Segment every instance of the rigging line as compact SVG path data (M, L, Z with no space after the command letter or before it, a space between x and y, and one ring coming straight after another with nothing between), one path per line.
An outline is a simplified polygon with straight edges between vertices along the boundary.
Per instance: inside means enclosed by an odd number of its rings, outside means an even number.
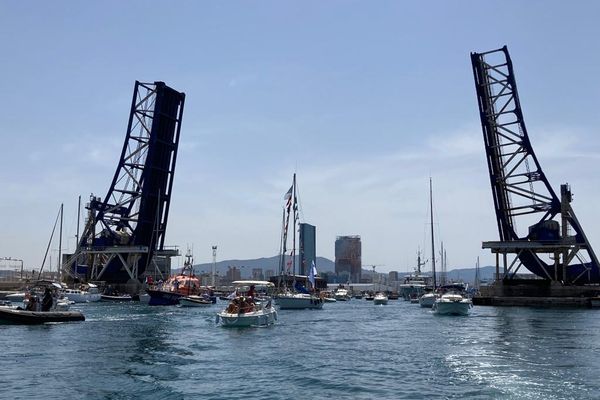
M44 257L40 270L38 274L38 281L41 277L41 276L48 254L56 228L57 225L60 217L61 212L59 207L59 211L55 221L47 248Z

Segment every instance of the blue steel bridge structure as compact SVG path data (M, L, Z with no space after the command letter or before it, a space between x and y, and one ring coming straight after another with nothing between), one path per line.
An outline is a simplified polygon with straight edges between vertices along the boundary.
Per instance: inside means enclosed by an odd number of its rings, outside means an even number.
M185 98L185 94L172 89L163 82L143 83L136 80L135 84L125 139L116 171L107 193L103 198L92 195L87 206L88 216L76 250L62 266L62 275L84 280L103 281L110 283L124 283L139 282L147 271L155 265L157 257L173 255L173 251L165 248L165 236L170 206Z
M488 248L496 254L497 266L502 255L504 266L502 276L496 279L512 279L522 266L540 278L569 285L600 283L600 272L598 260L571 205L572 196L569 184L560 185L560 197L555 193L534 152L524 121L511 59L507 47L482 53L471 53L471 58L490 180L500 241L483 242L483 248Z

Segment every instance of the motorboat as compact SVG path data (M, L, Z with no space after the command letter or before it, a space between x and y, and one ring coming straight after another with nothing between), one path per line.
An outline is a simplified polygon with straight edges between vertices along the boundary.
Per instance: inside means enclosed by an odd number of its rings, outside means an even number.
M54 291L58 293L59 297L64 289L60 283L50 280L43 280L43 279L34 282L17 292L8 294L4 298L5 300L9 300L14 303L20 303L24 301L29 298L31 294L40 293L44 292L46 288L50 288Z
M168 278L165 282L159 281L159 283L148 288L146 291L150 298L148 304L152 306L161 305L176 305L180 303L181 298L192 295L202 295L201 281L195 274L193 266L193 259L190 251L188 250L184 264L181 272ZM211 297L216 303L216 298L211 293Z
M274 324L277 319L277 312L272 301L272 296L275 286L272 282L264 281L234 281L233 284L236 290L227 298L230 300L227 307L216 315L216 322L226 327L262 327Z
M431 293L426 293L419 297L419 303L421 307L427 308L431 308L435 302L435 301L439 296L435 293L429 292Z
M404 300L413 302L414 297L419 297L424 294L427 287L429 287L432 281L432 277L421 272L421 267L425 265L425 263L421 261L421 254L419 250L417 254L417 265L413 273L404 276L402 282L399 286L399 295L403 297Z
M78 311L30 311L17 308L17 309L5 307L0 307L0 322L7 324L27 324L25 325L41 324L51 322L85 321L84 315Z
M336 289L334 293L334 296L337 301L347 301L351 300L351 296L349 294L347 289L343 288L339 287L341 288Z
M87 285L83 285L78 289L72 288L74 289L66 288L61 291L70 301L77 303L95 302L101 300L101 295L99 292L98 287L94 284L88 283Z
M465 297L458 293L447 293L442 295L435 301L432 307L432 311L437 314L442 315L469 315L473 307L472 299Z
M311 294L303 293L283 292L285 293L280 294L275 297L275 301L280 309L323 309L324 300L317 296Z
M182 307L207 307L213 305L211 299L203 296L195 295L191 295L187 296L179 298L179 305Z
M122 294L114 293L116 294L102 294L101 297L101 301L108 302L123 302L138 301L140 300L138 295Z
M413 304L418 304L419 302L419 295L416 293L411 293L409 299L410 303Z
M277 312L272 303L272 299L268 297L256 298L249 298L242 296L238 296L231 300L227 308L217 314L217 322L226 327L262 327L274 324L277 319Z
M324 302L332 302L330 303L337 302L337 301L334 296L333 293L329 292L321 292L321 298L322 298Z
M376 305L386 305L388 302L388 297L386 294L379 292L377 293L376 293L373 299L373 303Z
M365 298L365 300L369 301L373 301L374 299L374 294L371 292L370 292L366 294L364 298Z

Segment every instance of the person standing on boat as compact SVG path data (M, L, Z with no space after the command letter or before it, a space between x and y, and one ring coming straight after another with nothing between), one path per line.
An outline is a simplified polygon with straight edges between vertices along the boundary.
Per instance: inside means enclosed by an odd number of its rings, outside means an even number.
M42 301L42 310L43 312L48 311L52 308L53 302L53 297L50 289L46 287L45 292Z
M251 285L249 290L247 294L247 297L254 298L256 294L255 291L255 285Z

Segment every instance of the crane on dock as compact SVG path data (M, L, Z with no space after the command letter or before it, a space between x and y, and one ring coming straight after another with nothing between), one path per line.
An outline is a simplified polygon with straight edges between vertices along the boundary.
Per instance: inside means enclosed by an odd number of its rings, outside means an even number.
M136 80L125 139L118 165L108 192L103 198L92 195L87 205L88 217L82 234L78 239L77 249L62 266L63 273L73 278L82 278L86 280L100 280L113 283L139 282L144 273L160 259L178 255L178 251L166 248L164 244L173 184L184 104L185 94L172 89L163 82L145 83Z
M483 248L488 248L496 254L497 274L496 278L500 280L499 258L502 254L504 267L503 279L509 279L515 276L521 265L543 279L569 284L600 283L600 270L598 260L571 205L572 197L570 186L566 184L560 185L560 197L555 193L534 152L524 121L511 59L507 47L482 53L471 53L471 58L490 180L500 240L491 242L483 242ZM508 262L509 255L514 259Z

